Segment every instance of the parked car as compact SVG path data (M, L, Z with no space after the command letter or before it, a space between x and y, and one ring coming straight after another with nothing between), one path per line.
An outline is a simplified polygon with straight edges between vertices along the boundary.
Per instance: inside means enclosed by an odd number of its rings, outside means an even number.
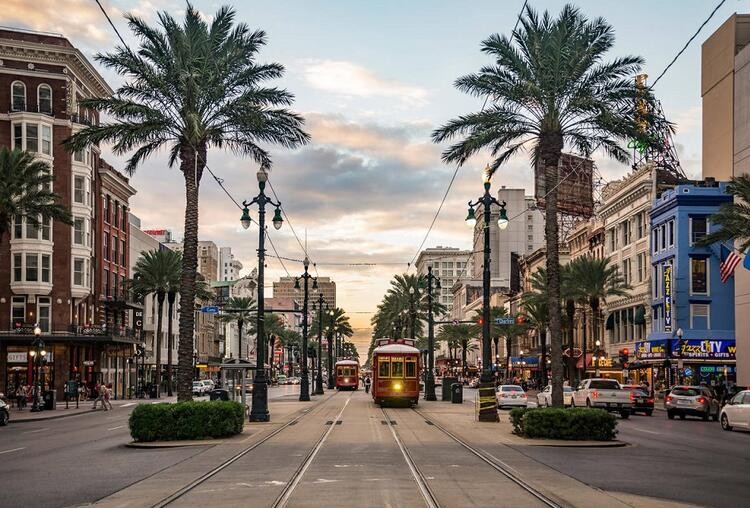
M518 385L502 385L497 388L496 396L498 409L511 406L522 407L527 407L527 396L522 387Z
M252 393L253 387L253 378L246 378L244 382L245 386L245 390L246 394ZM237 396L241 396L241 392L242 386L238 379L238 383L234 386L234 390Z
M705 421L712 417L715 422L719 419L720 406L719 401L714 394L708 387L698 386L674 386L665 397L665 407L669 419L673 419L676 415L685 420L686 416L696 416L700 417Z
M542 391L537 394L537 402L539 407L548 407L552 405L551 385L547 385ZM569 407L572 403L572 397L573 391L572 387L565 385L567 386L563 386L563 398L564 406Z
M204 385L206 388L206 393L208 393L214 389L215 387L213 380L207 379L208 380L203 380L201 381Z
M194 396L202 396L206 394L207 392L207 386L201 381L193 381L192 390Z
M4 426L9 423L10 415L9 407L5 401L4 394L0 393L0 426Z
M286 375L280 374L276 378L279 385L284 385L288 384L287 381L288 379Z
M736 427L750 430L750 390L744 390L733 396L721 410L720 415L720 421L723 429L729 431Z
M630 391L630 397L634 404L631 413L642 413L648 416L652 416L654 409L654 399L643 387L636 385L622 385L622 389Z
M634 404L630 397L630 392L622 389L620 384L616 380L603 378L593 378L582 381L572 395L572 407L590 407L604 409L611 412L616 412L620 414L621 418L625 419L629 418Z

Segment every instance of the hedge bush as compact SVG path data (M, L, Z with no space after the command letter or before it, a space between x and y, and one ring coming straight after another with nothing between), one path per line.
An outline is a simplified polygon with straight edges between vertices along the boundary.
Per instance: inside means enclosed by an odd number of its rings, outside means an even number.
M533 409L518 408L511 410L510 419L514 433L529 438L540 438L564 440L587 440L606 441L613 440L616 436L617 419L614 415L602 409L585 408L537 408Z
M140 404L132 412L129 419L129 426L131 435L135 441L189 440L225 437L241 433L244 422L244 412L241 404L233 401L193 401L189 402L151 404Z

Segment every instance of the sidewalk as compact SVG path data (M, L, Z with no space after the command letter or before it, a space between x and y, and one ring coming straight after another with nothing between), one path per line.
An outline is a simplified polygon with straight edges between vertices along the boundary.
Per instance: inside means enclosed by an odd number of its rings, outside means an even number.
M10 408L10 424L19 423L40 421L56 419L103 411L101 408L101 403L97 405L97 409L93 409L93 401L86 401L78 402L78 409L75 402L68 403L68 410L65 402L57 402L55 410L45 410L38 412L31 412L31 405L27 405L25 409L19 410L14 407ZM114 411L121 407L129 407L141 403L172 402L176 402L176 396L171 397L163 397L159 399L120 399L111 401Z

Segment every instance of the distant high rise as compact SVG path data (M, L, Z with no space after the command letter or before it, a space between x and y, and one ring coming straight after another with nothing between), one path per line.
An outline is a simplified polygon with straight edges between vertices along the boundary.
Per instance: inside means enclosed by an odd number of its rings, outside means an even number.
M295 283L295 277L281 277L279 281L273 283L273 299L283 298L302 299L302 291L294 289ZM324 301L331 307L336 307L336 284L328 277L317 277L318 288L323 292ZM311 301L313 298L317 299L317 295L311 297Z
M441 288L434 293L435 301L447 306L447 315L450 315L453 305L453 295L450 288L460 277L467 277L470 272L469 267L472 251L451 247L438 246L426 249L420 252L415 265L418 273L424 275L428 274L428 267L432 266L434 275L440 278Z
M198 241L198 270L205 278L207 282L211 282L219 280L218 272L219 256L219 251L216 245L213 241Z
M237 261L232 253L231 247L221 247L219 250L219 280L227 281L236 280L240 277L240 272L243 267L242 263L238 259Z

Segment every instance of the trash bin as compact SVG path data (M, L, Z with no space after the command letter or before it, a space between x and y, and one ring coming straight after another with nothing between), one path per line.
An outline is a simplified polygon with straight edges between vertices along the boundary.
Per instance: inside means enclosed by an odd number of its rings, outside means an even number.
M458 383L452 383L450 388L451 400L452 403L463 403L463 388L462 384Z
M151 384L148 389L149 395L150 398L154 399L158 398L158 388L156 384Z
M225 401L229 401L229 394L228 390L222 389L215 389L209 392L209 396L211 401L217 401L215 400Z
M56 409L56 390L47 390L43 392L43 408L46 410L51 410Z
M444 377L442 380L442 396L441 401L451 401L451 385L457 382L457 378L453 377Z

